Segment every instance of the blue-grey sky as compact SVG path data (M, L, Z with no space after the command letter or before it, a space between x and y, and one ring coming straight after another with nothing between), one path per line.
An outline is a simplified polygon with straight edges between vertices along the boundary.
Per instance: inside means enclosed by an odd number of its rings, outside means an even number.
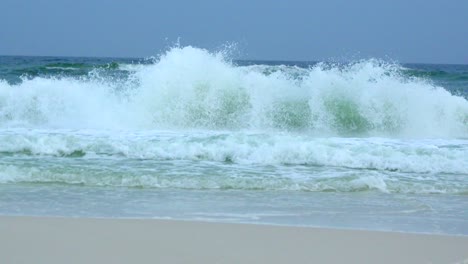
M0 55L100 56L123 57L145 57L156 55L180 38L180 44L215 49L227 43L237 43L239 58L247 59L298 60L348 60L372 57L391 59L403 62L468 63L468 0L462 0L323 0L319 1L305 0L206 0L190 1L174 0L168 1L140 0L0 0Z

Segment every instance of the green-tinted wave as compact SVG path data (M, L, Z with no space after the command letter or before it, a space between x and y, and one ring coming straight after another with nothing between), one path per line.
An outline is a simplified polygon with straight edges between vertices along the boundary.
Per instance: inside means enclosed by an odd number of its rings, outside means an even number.
M468 81L468 72L452 72L441 70L431 70L431 71L416 69L406 69L403 71L407 76L414 77L418 77L434 79L441 79L457 81Z

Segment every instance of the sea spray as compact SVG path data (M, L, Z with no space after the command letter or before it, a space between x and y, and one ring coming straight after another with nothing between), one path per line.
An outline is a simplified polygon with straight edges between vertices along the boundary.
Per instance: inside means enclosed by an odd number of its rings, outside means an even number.
M23 76L20 82L14 83L0 80L0 183L50 183L161 188L288 190L354 192L373 190L386 193L435 193L466 194L468 190L466 181L468 148L468 102L464 97L454 95L425 77L407 73L408 69L396 64L375 60L366 60L345 64L316 63L308 66L253 64L238 65L219 53L191 47L175 47L158 58L139 64L124 64L110 63L91 67L80 62L46 64L40 68L73 72L86 69L87 73L79 75L61 73L51 75Z
M468 65L401 65L373 59L340 64L307 62L237 61L226 55L192 47L175 47L155 59L71 58L0 56L0 214L90 217L132 217L306 225L457 234L467 234L468 182L468 134L467 127Z
M343 65L319 64L306 68L262 65L238 66L224 58L222 53L211 53L206 50L190 47L172 48L151 64L131 66L123 66L130 72L125 79L104 75L105 69L95 69L87 77L35 77L14 85L0 80L0 127L100 129L122 129L126 130L155 129L247 130L313 134L323 136L449 137L468 137L468 102L465 98L455 95L423 78L405 75L402 66L374 60L367 60Z

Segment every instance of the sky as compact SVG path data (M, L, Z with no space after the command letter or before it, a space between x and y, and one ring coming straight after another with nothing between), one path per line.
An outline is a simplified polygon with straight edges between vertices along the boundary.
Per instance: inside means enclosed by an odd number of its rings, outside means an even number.
M226 45L236 44L236 59L295 60L315 61L320 60L353 60L373 57L404 62L437 63L457 63L468 64L468 0L462 0L323 0L319 1L305 0L231 0L166 1L148 0L0 0L0 55L85 56L110 57L143 57L156 56L179 41L182 46L190 45L215 51Z

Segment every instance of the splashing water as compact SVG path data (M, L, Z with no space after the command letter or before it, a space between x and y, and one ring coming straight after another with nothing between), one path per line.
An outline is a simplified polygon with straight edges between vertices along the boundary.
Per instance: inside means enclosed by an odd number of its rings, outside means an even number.
M0 128L14 127L76 129L123 129L127 130L156 129L246 130L290 132L324 136L449 137L468 137L468 101L422 78L405 75L403 67L374 60L370 60L344 65L317 64L309 68L263 65L237 66L225 59L221 53L211 53L205 50L189 47L172 49L151 64L141 65L122 65L131 72L126 79L103 76L102 69L96 69L86 76L81 78L63 76L50 78L40 77L25 79L15 86L0 80Z
M260 64L236 65L222 54L191 47L176 47L156 59L138 63L93 65L80 62L55 62L26 69L26 73L52 68L51 75L23 76L19 83L0 81L0 156L5 158L0 164L0 182L56 182L101 185L192 188L278 189L321 191L358 191L372 189L384 192L423 193L466 193L468 189L466 182L468 147L465 139L468 135L468 102L464 97L455 95L401 66L376 60L369 60L346 64L311 64L306 67ZM150 168L165 166L164 161L171 161L182 169L158 171ZM133 173L121 167L116 172L112 167L116 159L126 167L135 165ZM62 71L87 70L86 74L74 75L56 72L58 66ZM52 164L58 159L63 159L63 167ZM146 165L134 163L135 159L147 160ZM45 171L36 170L37 161ZM18 165L26 162L32 160L31 166ZM186 173L199 167L197 174ZM184 177L173 177L174 170ZM280 166L269 172L268 166ZM72 166L68 161L79 162Z
M334 226L443 233L466 234L466 213L468 189L468 71L466 66L429 65L401 65L375 60L364 60L346 64L314 63L232 62L225 52L215 53L192 47L175 47L158 58L137 61L81 58L0 58L0 214L59 215L121 217L157 217L241 221L269 223Z

